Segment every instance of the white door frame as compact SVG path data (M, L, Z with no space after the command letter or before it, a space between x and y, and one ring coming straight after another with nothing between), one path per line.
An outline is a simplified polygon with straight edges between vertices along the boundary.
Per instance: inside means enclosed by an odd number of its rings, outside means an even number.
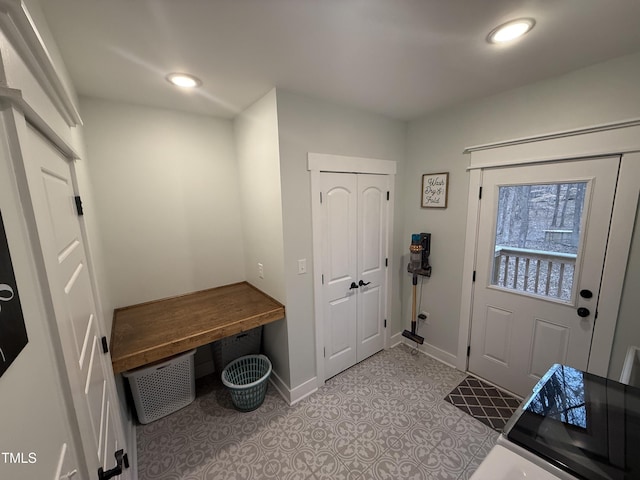
M479 193L484 169L607 155L622 155L620 170L603 273L598 310L598 320L595 325L589 362L587 371L602 376L607 376L628 258L637 206L640 172L640 118L627 121L466 148L465 153L471 153L468 203L458 349L456 368L466 371L468 367L467 349L470 337L473 294L473 274L476 262L476 241L479 222Z
M308 168L311 178L313 249L314 316L316 347L316 372L317 386L321 387L326 382L323 351L324 337L323 325L322 282L322 246L320 202L314 200L320 197L320 172L376 174L391 175L388 226L387 256L389 263L386 272L386 279L387 289L385 305L385 315L388 320L391 302L392 280L390 273L393 269L393 260L390 254L393 250L393 228L394 195L396 168L396 162L392 161L327 154L309 153L308 154ZM384 349L389 347L389 329L385 329L384 338Z

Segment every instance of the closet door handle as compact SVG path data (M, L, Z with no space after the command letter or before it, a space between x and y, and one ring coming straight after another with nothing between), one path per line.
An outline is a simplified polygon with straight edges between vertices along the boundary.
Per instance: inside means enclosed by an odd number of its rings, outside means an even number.
M366 286L370 284L372 282L363 282L363 280L360 280L359 282L359 286Z
M350 289L355 289L359 288L357 284L354 282L352 282L350 288L348 289L352 290Z

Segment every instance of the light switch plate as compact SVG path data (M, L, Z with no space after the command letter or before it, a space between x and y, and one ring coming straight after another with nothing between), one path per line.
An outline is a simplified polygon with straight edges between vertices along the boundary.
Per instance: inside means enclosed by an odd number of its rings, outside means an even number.
M299 259L298 262L298 274L303 274L307 273L306 259Z

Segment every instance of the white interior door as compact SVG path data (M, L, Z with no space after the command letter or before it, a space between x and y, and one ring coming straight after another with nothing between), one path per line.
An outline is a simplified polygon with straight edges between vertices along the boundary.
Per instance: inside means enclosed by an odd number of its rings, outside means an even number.
M357 363L382 350L384 343L384 327L386 292L386 268L388 221L388 203L387 199L388 183L388 177L380 175L357 175L358 200L357 257L358 276L357 311Z
M348 174L340 173L321 173L320 177L322 197L323 303L325 375L329 378L382 349L384 342L384 317L386 309L386 259L388 224L388 205L387 194L389 178L384 175Z
M323 294L325 375L329 378L355 364L357 359L356 306L357 280L357 176L352 174L321 173L322 207L323 257Z
M469 371L524 397L553 363L560 363L586 370L590 349L616 184L619 161L616 157L494 169L483 172L477 251L469 362Z
M76 209L73 180L70 162L40 134L31 128L27 128L24 144L24 160L31 197L36 218L36 225L43 256L68 375L72 390L74 406L78 420L84 453L91 478L97 478L97 471L101 467L106 471L116 466L114 453L124 445L119 422L119 410L109 355L103 353L101 329L98 322L84 244Z

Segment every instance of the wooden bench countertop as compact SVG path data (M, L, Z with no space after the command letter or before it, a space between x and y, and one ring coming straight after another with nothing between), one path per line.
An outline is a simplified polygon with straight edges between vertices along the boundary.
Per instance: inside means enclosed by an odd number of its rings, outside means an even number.
M242 282L179 296L116 309L114 315L111 339L111 354L114 373L119 373L149 364L235 334L284 318L285 312L283 305L246 282Z

